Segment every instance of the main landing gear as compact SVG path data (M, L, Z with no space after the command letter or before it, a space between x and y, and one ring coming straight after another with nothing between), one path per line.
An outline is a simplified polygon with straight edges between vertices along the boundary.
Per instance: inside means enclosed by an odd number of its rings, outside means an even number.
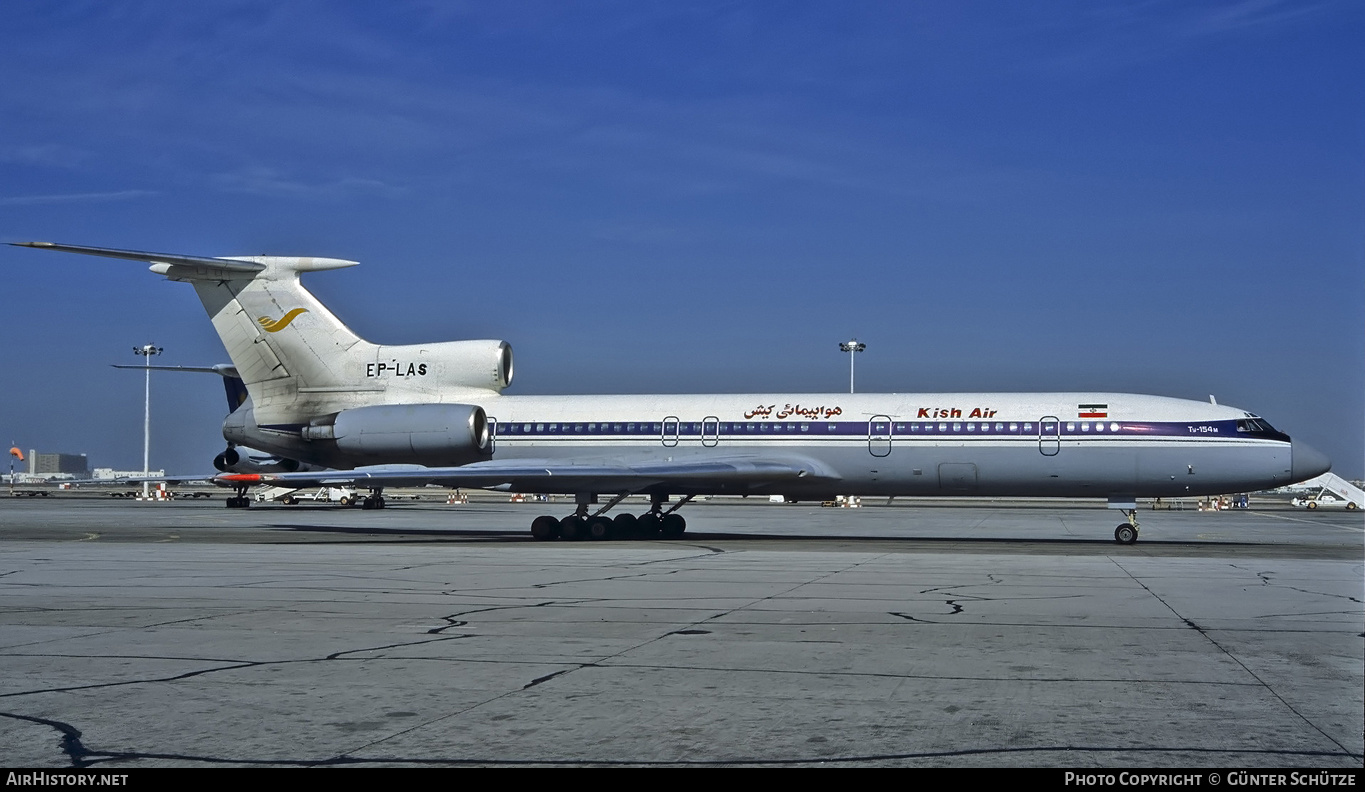
M227 508L248 508L250 505L250 498L246 495L250 486L240 486L233 486L236 493L235 497L229 497L225 499L225 504Z
M1137 513L1135 509L1122 509L1129 522L1121 523L1115 530L1115 541L1121 544L1132 544L1136 542L1138 537L1139 527L1137 517Z
M675 539L682 536L686 528L686 520L677 511L695 496L690 495L683 498L666 511L662 510L668 499L668 495L651 495L651 507L645 514L638 516L625 512L609 518L605 513L630 495L626 492L614 498L597 512L589 514L595 495L576 495L578 505L574 514L561 519L550 516L537 517L531 524L532 537L541 541L560 539L572 541L584 539L601 540L620 538L652 539L656 538Z
M382 488L380 489L373 489L368 497L357 497L352 501L350 505L358 505L363 509L381 509L385 508L385 500L382 494Z

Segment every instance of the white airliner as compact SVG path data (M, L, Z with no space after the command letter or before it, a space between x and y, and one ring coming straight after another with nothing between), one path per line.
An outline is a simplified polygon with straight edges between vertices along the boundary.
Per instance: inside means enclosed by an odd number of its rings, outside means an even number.
M511 348L503 341L478 340L395 346L378 345L362 340L301 285L300 274L354 266L356 262L327 258L259 256L212 258L32 242L21 246L149 262L153 272L195 287L250 397L225 419L222 430L231 450L236 444L334 471L222 474L215 481L238 489L229 506L247 506L246 490L259 482L285 486L356 486L370 489L366 507L383 507L383 487L433 484L576 496L577 510L568 517L539 516L530 527L536 539L604 538L617 533L678 536L686 526L677 509L695 496L716 494L781 495L794 500L826 500L838 495L1103 497L1128 517L1114 532L1121 544L1137 541L1136 499L1253 491L1307 480L1330 469L1328 458L1247 411L1212 403L1121 393L1018 393L503 396L514 372ZM644 515L605 515L629 495L649 495L652 505Z

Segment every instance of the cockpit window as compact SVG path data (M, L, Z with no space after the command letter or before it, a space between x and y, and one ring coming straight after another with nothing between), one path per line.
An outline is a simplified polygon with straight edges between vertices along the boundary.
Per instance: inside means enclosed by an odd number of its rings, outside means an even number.
M1247 433L1268 433L1277 431L1270 424L1263 419L1257 418L1250 418L1237 420L1237 431Z

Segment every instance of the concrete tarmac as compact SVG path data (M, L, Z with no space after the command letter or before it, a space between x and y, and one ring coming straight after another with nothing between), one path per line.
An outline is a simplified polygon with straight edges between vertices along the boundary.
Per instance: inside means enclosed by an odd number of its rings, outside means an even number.
M6 766L115 768L165 766L775 766L1361 767L1365 726L1365 526L1358 512L1244 511L1143 511L1139 544L1123 547L1111 541L1118 514L1091 506L976 502L840 509L715 501L687 506L688 535L677 541L533 542L526 529L535 514L567 512L566 504L395 502L380 512L311 505L223 509L222 500L151 503L56 497L0 501L0 755Z

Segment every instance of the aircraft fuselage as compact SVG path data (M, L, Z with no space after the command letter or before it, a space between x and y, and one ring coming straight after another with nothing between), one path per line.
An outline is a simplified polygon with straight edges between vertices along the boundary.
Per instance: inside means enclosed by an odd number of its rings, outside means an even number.
M1095 497L1177 497L1260 490L1296 480L1292 440L1249 413L1227 406L1155 396L1106 393L950 393L904 394L496 396L477 400L492 424L493 460L570 460L576 464L698 460L714 457L789 455L814 460L833 476L764 485L672 482L667 489L674 494L758 494L810 499L836 495L949 495ZM224 422L227 439L320 465L343 468L405 460L341 453L334 447L300 438L300 425L255 426L248 406ZM523 487L528 492L563 492L552 479Z

